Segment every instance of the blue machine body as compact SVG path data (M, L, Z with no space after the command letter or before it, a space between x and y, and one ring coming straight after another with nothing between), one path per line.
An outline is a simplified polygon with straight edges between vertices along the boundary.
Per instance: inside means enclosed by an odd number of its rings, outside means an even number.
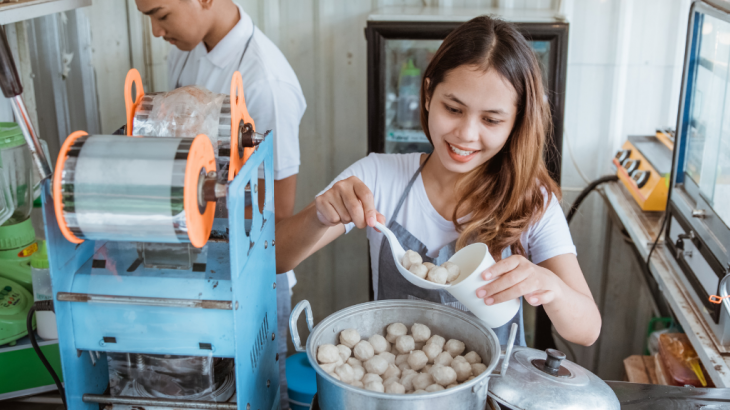
M237 402L239 409L270 409L279 407L279 387L277 345L276 286L273 175L273 141L271 136L261 143L228 188L227 200L229 219L216 219L214 229L227 234L227 239L209 240L190 270L146 269L139 259L136 243L85 241L78 245L68 242L60 232L54 212L49 180L43 184L44 216L62 365L69 409L98 409L98 404L83 402L83 394L103 394L109 382L107 362L104 352L117 352L224 357L235 359ZM92 301L58 301L58 293L154 298L159 305L124 303L99 303ZM231 309L163 306L168 299L212 301L230 301ZM259 167L263 162L265 173L265 206L260 211L257 200ZM103 356L94 363L85 351L101 352ZM252 219L246 219L246 202L252 206Z

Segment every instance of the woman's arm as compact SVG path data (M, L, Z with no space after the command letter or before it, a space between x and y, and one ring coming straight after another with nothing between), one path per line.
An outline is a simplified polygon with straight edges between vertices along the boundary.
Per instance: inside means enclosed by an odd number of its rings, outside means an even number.
M314 202L297 214L282 220L276 224L276 251L277 273L282 273L293 269L300 263L315 252L334 240L345 232L345 224L353 222L359 229L375 225L376 221L384 222L385 218L375 210L372 192L361 180L354 176L337 182L328 190L316 198Z
M585 278L574 254L565 254L554 257L543 262L538 265L557 276L560 290L552 302L543 304L545 310L559 334L568 341L586 346L592 345L599 338L602 322L601 317ZM539 302L540 295L535 296Z
M477 290L477 296L483 298L488 305L500 303L523 296L527 302L534 306L543 305L547 313L559 334L568 341L587 346L592 345L599 337L601 326L601 317L581 270L575 254L563 254L549 259L536 265L520 255L515 255L498 262L482 274L485 280L495 279L494 281Z
M277 273L282 273L292 270L308 257L345 233L345 226L341 224L334 226L327 226L319 222L316 213L316 207L314 201L300 212L288 218L282 220L276 224L276 263Z

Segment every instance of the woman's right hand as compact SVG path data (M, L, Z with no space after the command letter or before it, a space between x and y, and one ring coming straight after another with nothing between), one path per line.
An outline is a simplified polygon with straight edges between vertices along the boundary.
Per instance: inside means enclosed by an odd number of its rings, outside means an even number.
M367 226L374 227L376 222L385 223L385 217L375 209L373 195L370 189L357 177L353 176L335 183L330 189L315 199L318 220L325 226L333 226L352 222L361 229Z

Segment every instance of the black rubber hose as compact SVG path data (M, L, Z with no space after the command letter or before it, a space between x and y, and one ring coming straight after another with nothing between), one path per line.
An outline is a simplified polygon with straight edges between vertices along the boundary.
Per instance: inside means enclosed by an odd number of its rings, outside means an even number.
M597 179L593 181L584 188L575 200L571 206L566 218L569 225L578 208L589 193L593 191L597 187L602 184L608 182L618 181L618 176L614 175L609 175Z
M37 355L52 377L61 396L64 408L68 409L65 396L65 390L61 382L56 373L42 352L35 338L35 334L32 327L32 319L37 307L34 304L29 311L27 316L26 325L31 343Z

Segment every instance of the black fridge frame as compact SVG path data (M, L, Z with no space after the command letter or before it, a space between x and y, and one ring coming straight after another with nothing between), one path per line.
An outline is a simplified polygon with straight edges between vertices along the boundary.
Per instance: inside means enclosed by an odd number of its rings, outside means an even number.
M395 39L415 39L442 40L463 21L443 22L382 21L368 21L365 31L367 41L368 113L368 152L383 153L385 148L385 109L384 105L385 77L382 67L385 61L385 41ZM562 158L562 148L564 121L569 23L565 22L513 22L528 41L550 41L551 64L547 86L553 123L553 132L546 144L545 158L548 171L555 181L560 185Z

